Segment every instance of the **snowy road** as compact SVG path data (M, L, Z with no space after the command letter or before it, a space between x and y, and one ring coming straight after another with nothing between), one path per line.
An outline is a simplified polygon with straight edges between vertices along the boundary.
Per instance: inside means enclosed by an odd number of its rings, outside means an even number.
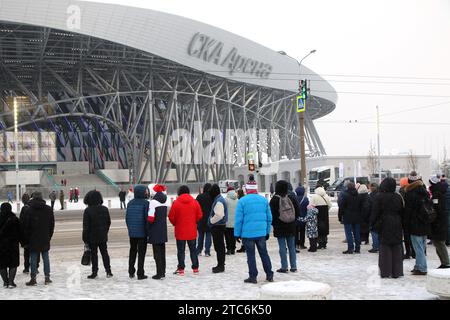
M187 267L185 277L180 277L172 274L177 264L175 243L173 239L173 228L169 230L170 238L167 247L167 275L165 280L157 281L150 279L142 281L128 279L127 273L128 240L123 219L114 218L111 230L109 248L114 277L107 280L100 262L99 278L95 280L86 280L91 268L79 265L82 252L81 235L81 221L58 219L50 255L51 261L53 285L44 286L42 273L38 277L38 287L27 288L24 284L29 278L20 272L15 282L19 285L15 290L0 289L0 299L178 299L257 299L259 295L259 287L264 284L264 274L260 273L257 285L244 284L243 280L247 277L246 255L237 253L233 256L227 256L226 272L222 274L212 274L211 269L216 263L215 254L211 257L200 257L200 274L195 277ZM328 283L332 288L333 299L437 299L425 290L425 277L411 276L409 271L413 268L414 260L406 260L404 264L405 277L396 280L382 279L378 278L377 255L366 252L371 247L362 245L362 254L346 256L341 253L345 248L343 227L338 223L334 208L331 217L331 233L327 250L320 250L314 254L303 250L298 256L298 264L299 272L295 274L275 274L275 281L292 280L310 280ZM277 242L272 237L269 242L269 249L274 271L280 267ZM150 276L154 274L155 266L150 245L147 252L146 273ZM429 268L434 268L440 265L433 246L428 246L428 256ZM258 260L258 268L262 273L262 266ZM187 266L191 263L187 254Z

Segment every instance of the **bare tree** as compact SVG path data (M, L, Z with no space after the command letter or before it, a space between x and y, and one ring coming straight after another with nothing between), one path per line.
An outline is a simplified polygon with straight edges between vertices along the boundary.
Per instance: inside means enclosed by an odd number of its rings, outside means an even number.
M369 171L371 175L373 175L377 172L378 168L378 159L376 153L375 148L371 142L367 158L367 166Z
M416 163L418 162L417 157L411 148L408 153L408 164L409 170L417 171L418 164Z

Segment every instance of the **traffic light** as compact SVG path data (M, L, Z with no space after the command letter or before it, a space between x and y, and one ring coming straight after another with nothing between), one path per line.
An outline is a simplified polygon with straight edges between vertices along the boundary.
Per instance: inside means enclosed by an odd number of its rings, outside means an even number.
M300 94L303 100L304 103L308 97L308 91L307 84L307 80L300 80Z
M255 172L255 167L254 160L248 160L248 167L249 171L253 172L254 170Z

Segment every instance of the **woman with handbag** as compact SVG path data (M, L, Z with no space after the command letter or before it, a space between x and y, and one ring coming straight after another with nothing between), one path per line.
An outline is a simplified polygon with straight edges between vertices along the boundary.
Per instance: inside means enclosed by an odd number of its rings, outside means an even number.
M83 242L88 245L91 253L92 270L92 274L88 276L88 279L96 279L98 272L98 248L102 256L103 264L108 278L112 277L110 262L110 258L107 249L108 234L111 223L109 211L103 204L102 194L98 191L94 190L88 193L84 199L84 203L89 206L85 209L83 217Z
M380 192L375 196L371 214L371 224L378 234L380 242L379 255L379 265L381 278L397 278L403 276L403 265L402 240L404 209L405 205L402 196L396 192L396 180L388 177L383 180L380 186Z

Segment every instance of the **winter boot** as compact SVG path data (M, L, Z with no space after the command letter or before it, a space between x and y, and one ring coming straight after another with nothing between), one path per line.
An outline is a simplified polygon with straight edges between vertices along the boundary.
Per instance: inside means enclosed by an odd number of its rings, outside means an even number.
M46 276L45 279L45 285L48 285L52 283L51 278L50 280L50 276Z
M113 275L111 271L107 271L106 273L106 277L109 278L113 277Z
M1 277L3 281L3 287L6 288L8 287L9 281L8 276L7 269L1 269L0 271Z
M140 280L144 280L148 278L148 276L146 275L138 275L137 279Z
M26 283L26 286L35 286L37 285L36 278L31 278L29 282Z
M248 283L257 284L257 279L253 278L248 278L244 280L244 283Z
M98 276L97 272L91 272L93 273L86 278L90 279L94 279L97 278L97 274Z
M8 284L9 288L13 288L17 287L15 283L14 284L15 275L16 277L17 268L10 268L9 271L9 275L8 280L9 280Z
M223 266L215 266L217 267L213 267L212 270L213 273L221 273L225 271L225 267Z
M184 276L184 273L185 275L184 269L178 268L177 269L174 273L175 275Z
M165 275L155 275L151 277L153 278L151 279L158 280L163 280L165 277Z
M342 253L344 254L353 254L353 250L347 250Z

